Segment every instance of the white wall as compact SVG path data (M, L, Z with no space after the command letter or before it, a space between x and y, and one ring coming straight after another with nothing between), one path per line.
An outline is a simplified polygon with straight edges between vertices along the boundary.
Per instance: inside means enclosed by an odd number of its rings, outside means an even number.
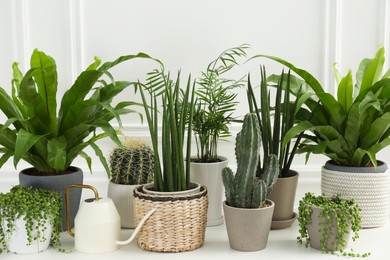
M56 59L60 85L59 96L72 84L79 72L93 61L93 56L100 56L104 62L112 60L121 55L145 52L163 61L168 69L175 71L182 68L183 75L190 72L195 75L206 68L207 64L225 49L244 43L251 44L249 55L264 54L279 56L312 73L329 91L333 91L333 74L331 66L334 61L338 62L343 72L350 68L355 72L361 59L373 56L379 45L384 45L386 50L390 50L390 0L316 0L199 0L193 1L171 0L0 0L0 86L10 90L11 68L12 61L18 61L22 70L26 72L33 49L38 48ZM304 162L304 156L297 156L292 167L301 172L301 179L308 183L319 178L320 168L326 158L314 155L306 166ZM150 63L137 61L121 65L113 71L117 79L132 80L143 77L151 67ZM148 137L147 129L135 116L127 116L123 118L125 135ZM244 66L232 76L239 77L250 71L255 73L261 64L265 64L269 73L280 73L281 67L269 61L260 59ZM0 183L15 183L18 177L11 160L1 170ZM106 177L99 161L95 158L93 175L86 174L86 180L92 182L106 181ZM231 164L235 164L234 151L234 138L229 142L220 143L221 153L227 154ZM245 95L240 95L240 102L236 115L243 115L247 110ZM108 140L102 143L103 151L109 155L112 144ZM378 156L390 164L389 148ZM119 98L140 100L129 91ZM81 160L75 161L87 172L86 164ZM231 127L234 135L239 129L236 124ZM390 59L387 52L387 68ZM22 163L17 170L26 166Z

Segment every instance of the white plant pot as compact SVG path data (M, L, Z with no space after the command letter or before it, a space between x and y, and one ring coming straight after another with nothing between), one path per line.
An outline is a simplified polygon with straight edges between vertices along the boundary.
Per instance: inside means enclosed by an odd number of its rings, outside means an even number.
M207 226L213 226L220 225L224 222L222 210L223 193L222 170L228 166L228 162L227 158L223 157L218 157L223 161L214 163L201 163L191 162L190 166L191 174L191 180L195 182L199 183L207 187L208 193L208 201L209 199L207 218Z
M368 228L379 227L385 225L389 218L390 209L389 205L390 197L390 172L368 172L369 169L360 168L359 172L352 172L353 169L346 167L340 171L333 168L329 170L326 164L322 169L321 186L322 192L329 196L336 194L340 194L343 198L350 199L354 199L361 209L362 221L362 228Z
M29 254L42 252L48 248L50 244L50 240L52 233L52 226L49 219L45 224L46 228L42 235L40 239L32 241L31 245L27 245L28 241L27 231L25 226L26 222L21 218L17 218L14 223L14 230L11 236L5 236L5 242L7 247L10 252L18 254ZM7 225L7 221L3 221L2 225L4 230ZM37 230L32 231L32 237L37 236Z
M120 216L121 222L121 227L124 228L132 228L132 229L136 227L134 220L133 205L133 194L134 188L139 185L128 185L116 184L109 180L108 189L108 197L112 199L117 210Z

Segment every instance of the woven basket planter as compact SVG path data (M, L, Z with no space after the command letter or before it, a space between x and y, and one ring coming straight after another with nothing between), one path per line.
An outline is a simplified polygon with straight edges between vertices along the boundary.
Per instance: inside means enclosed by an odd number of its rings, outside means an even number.
M134 190L134 209L135 223L138 224L142 217L153 208L157 209L148 219L141 228L137 236L137 243L140 248L150 251L163 252L181 252L194 250L204 245L205 232L207 223L207 213L208 205L207 190L205 186L201 186L200 191L191 194L183 195L162 195L150 194L143 192L141 185Z
M365 171L356 172L338 171L334 169L330 170L326 165L322 169L321 186L322 192L326 195L331 196L338 193L347 199L353 198L362 210L361 212L362 218L362 228L368 228L379 227L385 225L389 219L390 207L390 172L363 172Z

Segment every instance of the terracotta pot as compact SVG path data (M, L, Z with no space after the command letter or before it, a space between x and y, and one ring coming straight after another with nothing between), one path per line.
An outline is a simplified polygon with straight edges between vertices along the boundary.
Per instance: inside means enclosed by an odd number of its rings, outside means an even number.
M258 208L239 208L228 206L224 200L223 207L227 232L230 246L232 249L240 251L258 251L264 249L267 244L275 204L271 200L267 200L268 207Z
M203 163L191 162L190 166L191 174L191 180L198 183L202 184L208 188L208 197L209 203L207 217L207 226L215 226L223 224L222 204L223 198L222 170L228 166L228 161L226 157L218 157L223 161L214 163Z
M316 249L321 250L320 246L320 242L322 239L322 233L318 230L329 228L325 223L324 217L318 217L322 211L322 209L318 207L312 207L313 212L311 218L311 223L308 227L308 231L310 242L311 247ZM335 214L331 212L331 228L330 233L331 233L326 245L325 244L325 249L329 251L334 251L347 248L347 247L351 231L351 227L349 225L349 231L344 235L344 239L346 242L345 246L337 249L332 245L336 240L336 238L339 232L338 231L337 220ZM322 221L323 225L319 225Z
M297 214L293 211L298 180L298 172L290 170L290 176L278 179L272 191L269 196L269 199L273 201L275 205L272 221L271 229L281 229L289 227L296 220Z
M134 220L133 201L133 195L134 189L139 185L126 185L113 183L112 181L109 181L108 186L108 190L107 197L111 198L120 216L121 222L121 228L130 228L132 229L136 227Z
M62 195L63 206L61 210L62 214L62 227L64 231L67 230L66 215L65 195L65 191L68 185L73 184L83 184L83 173L81 169L76 167L68 167L68 174L58 175L51 175L43 176L37 175L35 168L29 168L22 170L19 174L19 183L24 187L42 188L43 189L56 191ZM72 229L74 226L74 219L77 213L79 207L81 196L81 189L74 189L69 193L70 203L70 224Z
M379 227L385 225L389 219L390 207L389 203L390 199L390 172L386 172L387 167L385 163L378 161L378 167L348 167L335 165L330 160L322 167L321 184L322 193L328 196L339 194L346 199L354 199L361 209L362 221L362 227L365 228Z

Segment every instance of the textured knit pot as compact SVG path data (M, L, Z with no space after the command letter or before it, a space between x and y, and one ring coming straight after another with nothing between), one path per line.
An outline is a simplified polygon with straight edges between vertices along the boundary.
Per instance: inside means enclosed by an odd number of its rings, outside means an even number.
M385 163L378 161L378 165L376 168L372 167L348 167L335 165L330 160L322 167L321 188L323 193L328 196L339 194L344 198L349 199L354 199L361 209L362 221L362 228L368 228L379 227L385 225L389 219L390 185L390 173L386 171L387 167Z
M60 175L52 175L42 176L36 175L36 171L35 168L29 168L22 170L19 174L19 183L24 187L43 188L41 189L51 190L55 191L61 194L63 203L61 211L62 213L62 227L64 231L67 230L66 216L65 193L67 186L71 184L83 184L83 173L81 169L76 167L69 167L66 174ZM79 207L81 196L81 189L74 189L69 193L70 203L70 213L71 211L70 222L72 228L74 225L74 219L77 213Z
M135 228L136 226L134 221L133 206L133 196L134 188L139 185L132 185L116 184L109 180L108 187L108 197L112 199L115 206L120 216L121 222L121 228Z
M298 181L298 172L290 170L288 177L279 178L273 188L273 189L268 198L274 202L275 206L272 220L271 229L281 229L289 227L295 220L297 215L294 211L294 204L296 192Z
M45 222L45 231L40 234L41 238L37 240L33 240L29 246L28 244L28 237L26 227L26 221L21 218L16 218L14 222L14 231L11 236L6 235L4 239L7 247L10 252L18 254L30 254L42 252L48 248L50 244L50 240L52 233L52 226L49 219ZM31 235L34 237L38 234L38 230L33 230ZM7 223L5 220L2 224L5 229L7 224Z
M258 251L264 249L267 245L274 207L274 202L267 200L268 207L258 208L239 208L228 206L224 200L223 206L226 228L228 236L230 247L235 250L248 252L251 251Z
M154 208L156 210L147 220L139 231L137 238L137 243L140 248L145 250L159 252L181 252L194 250L203 246L204 242L207 217L207 210L208 206L207 197L207 188L203 185L201 186L197 185L197 189L190 192L182 192L167 194L159 192L153 191L144 192L145 185L137 187L134 191L134 205L135 223L138 224L142 217Z
M323 229L327 229L328 227L325 222L325 218L319 216L322 211L322 209L318 207L311 207L313 211L311 217L311 224L307 227L310 240L311 247L316 249L321 250L320 243L322 239L322 233L318 230ZM337 218L333 212L329 215L331 216L331 220L330 235L328 240L324 248L329 251L334 251L337 249L332 245L336 240L336 238L339 232L338 231ZM349 224L349 230L344 236L344 240L346 241L346 245L336 250L344 249L347 247L351 231L351 227Z
M207 217L207 226L216 226L223 223L222 207L223 195L222 170L228 166L228 162L227 158L223 157L219 157L222 162L208 163L191 162L190 166L191 176L192 181L202 184L208 188L208 197L209 203Z

